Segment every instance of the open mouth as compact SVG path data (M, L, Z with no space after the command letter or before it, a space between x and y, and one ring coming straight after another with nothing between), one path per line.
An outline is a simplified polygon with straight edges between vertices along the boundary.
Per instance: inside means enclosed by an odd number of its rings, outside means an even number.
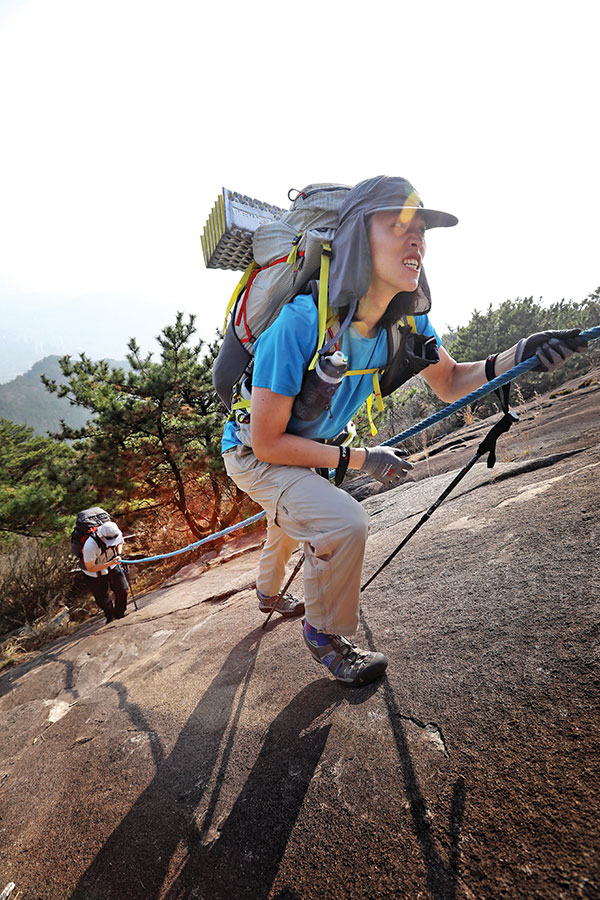
M417 272L419 271L420 267L420 262L417 258L411 257L403 260L403 265Z

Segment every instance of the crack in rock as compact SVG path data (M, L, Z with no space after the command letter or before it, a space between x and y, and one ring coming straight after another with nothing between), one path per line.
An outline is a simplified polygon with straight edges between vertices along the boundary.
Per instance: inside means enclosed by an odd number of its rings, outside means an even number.
M509 478L535 471L551 466L565 459L586 451L591 448L586 447L542 457L522 464L515 467L509 471L498 474L493 480L498 483Z
M567 478L571 478L575 475L587 469L592 469L597 467L600 463L594 463L589 465L581 467L571 472L567 472L534 484L524 485L520 486L516 495L503 501L496 505L496 509L507 505L530 501L540 494L548 490L556 483Z
M400 719L409 723L419 730L421 738L434 749L441 753L448 759L450 754L449 754L445 740L440 726L434 722L424 722L411 716L399 714Z

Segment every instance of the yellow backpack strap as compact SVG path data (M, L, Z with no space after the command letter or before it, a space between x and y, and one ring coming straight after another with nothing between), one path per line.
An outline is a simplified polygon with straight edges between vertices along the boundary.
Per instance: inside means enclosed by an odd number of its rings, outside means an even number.
M254 270L258 268L258 265L254 260L247 268L237 285L228 304L225 315L223 330L225 332L229 315L236 301L246 287L251 276Z
M245 398L240 382L234 389L231 406L231 418L239 425L249 423L249 415L251 407L251 399L249 395Z
M382 399L381 390L379 382L379 370L375 370L373 373L373 391L368 397L366 402L367 414L371 432L374 437L378 433L372 417L372 406L373 398L374 396L377 408L380 412L384 410L384 404Z
M379 370L376 370L373 374L373 394L375 398L377 408L380 412L384 410L384 404L382 398L381 390L379 380Z
M352 370L347 370L344 377L356 375L372 374L373 378L373 390L372 394L375 398L377 407L380 412L384 409L379 380L379 368L368 368L370 369Z
M344 377L357 375L372 374L377 372L380 370L373 368L367 368L369 369L352 370L348 370L344 373Z
M317 351L310 363L308 368L310 370L315 368L319 358L318 352L324 343L328 316L328 288L331 252L331 246L329 242L325 242L322 247L321 254L321 259L318 304L318 328Z
M384 411L384 407L379 380L379 368L368 368L370 369L352 370L348 370L344 377L355 375L372 374L373 382L373 390L366 400L366 409L371 432L373 436L377 434L377 430L374 424L372 416L372 408L373 398L375 398L376 406L379 412Z
M334 313L328 306L328 315L326 323L326 330L330 332L333 338L339 330L340 325L339 320L336 313Z
M366 404L367 415L372 436L375 436L377 433L377 429L373 421L372 414L372 406L373 394L371 394L367 397Z
M294 272L296 272L298 267L298 247L301 237L302 239L303 232L299 231L292 241L292 248L286 260L286 264L294 266Z

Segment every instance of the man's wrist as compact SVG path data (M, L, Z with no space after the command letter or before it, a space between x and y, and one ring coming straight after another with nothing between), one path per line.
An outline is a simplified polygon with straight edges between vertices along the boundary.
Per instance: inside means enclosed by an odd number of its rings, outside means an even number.
M366 457L366 448L351 448L349 468L356 469L360 470L364 464Z
M496 377L505 373L514 367L516 344L514 346L496 355L494 367Z

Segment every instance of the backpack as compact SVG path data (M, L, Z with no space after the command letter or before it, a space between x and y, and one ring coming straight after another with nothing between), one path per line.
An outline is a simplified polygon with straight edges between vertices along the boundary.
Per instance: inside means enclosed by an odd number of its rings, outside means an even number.
M301 292L311 279L328 267L328 253L338 220L338 212L350 188L344 184L311 184L298 193L289 210L273 221L259 225L252 237L253 260L235 289L226 311L223 342L213 365L213 384L219 396L228 409L232 409L234 388L251 371L256 340L277 317L283 306Z
M247 380L252 371L255 341L276 319L284 305L303 292L312 293L319 310L318 333L315 337L315 354L308 368L314 368L327 335L334 341L338 323L328 306L328 282L331 245L338 222L338 213L351 187L334 183L310 184L298 193L288 210L272 221L262 222L252 234L253 259L234 291L225 313L224 338L213 365L212 377L215 390L227 408L234 413L239 425L247 425L250 403ZM379 410L383 409L383 398L427 365L437 361L437 352L428 345L424 356L424 337L416 333L414 317L408 315L388 330L388 359L380 385L378 369L364 370L373 374L373 392L366 404L372 434L378 433L372 421L371 408L374 399ZM215 229L228 236L226 221L221 213L217 223L208 220L204 235L211 233L212 247L216 244ZM232 268L230 264L210 263L219 267ZM269 207L270 214L275 216L276 207ZM349 370L346 375L365 374ZM230 227L231 235L240 230ZM251 204L259 203L245 198Z
M75 525L71 535L71 551L78 560L82 562L82 555L83 545L89 537L93 538L101 549L105 551L106 547L104 542L96 533L97 529L105 522L112 521L112 517L103 509L99 507L92 507L78 513Z

